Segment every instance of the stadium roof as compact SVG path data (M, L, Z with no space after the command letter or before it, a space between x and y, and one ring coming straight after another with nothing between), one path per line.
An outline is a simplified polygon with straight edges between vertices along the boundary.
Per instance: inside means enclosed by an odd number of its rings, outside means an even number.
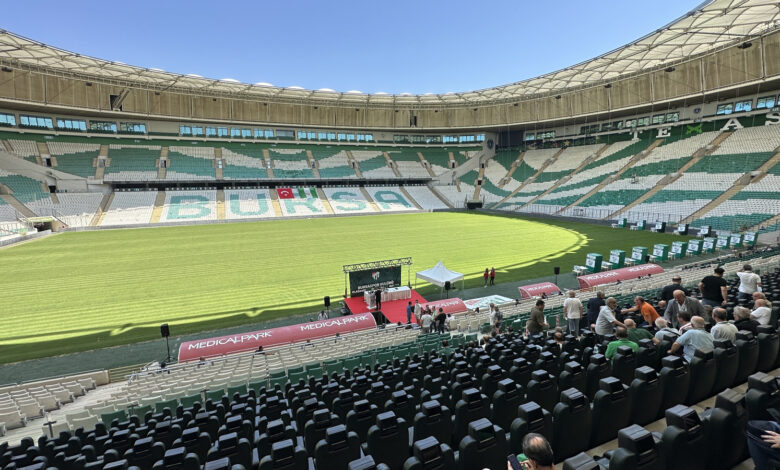
M356 90L340 92L329 89L309 90L298 87L279 88L267 83L246 84L230 78L211 79L192 74L183 75L152 68L144 68L90 57L49 46L0 29L0 64L55 75L99 81L130 87L140 86L160 91L225 96L225 97L292 102L316 102L339 105L444 105L485 104L529 98L562 92L653 70L744 41L780 27L780 3L775 0L707 0L690 12L656 31L626 45L595 58L542 76L510 84L480 90L454 93L417 95L405 93L395 95L383 93L366 94Z

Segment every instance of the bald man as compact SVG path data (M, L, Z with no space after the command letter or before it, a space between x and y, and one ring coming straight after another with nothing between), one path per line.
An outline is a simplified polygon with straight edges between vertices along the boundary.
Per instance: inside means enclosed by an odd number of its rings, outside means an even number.
M706 324L704 318L697 316L691 317L691 328L681 335L672 345L667 354L676 354L682 347L684 358L689 362L693 359L696 350L711 351L715 348L712 335L705 330Z
M703 313L702 304L696 299L686 296L682 290L676 290L673 294L673 299L668 304L664 312L664 318L671 324L676 328L680 328L677 319L679 312L686 312L693 316L701 316Z
M640 340L647 339L653 339L653 334L649 331L643 328L638 328L634 320L630 319L626 319L624 323L627 329L628 339L638 344Z

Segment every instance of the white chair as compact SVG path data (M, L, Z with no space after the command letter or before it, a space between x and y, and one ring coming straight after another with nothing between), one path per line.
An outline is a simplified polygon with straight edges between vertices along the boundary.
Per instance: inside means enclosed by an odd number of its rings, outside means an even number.
M96 425L100 422L100 418L97 416L90 416L82 418L76 418L72 420L68 420L68 423L72 429L82 428L86 431L90 431L94 429Z
M17 410L13 411L6 411L0 412L0 422L4 423L7 429L14 429L25 426L27 421L26 416L21 413Z
M29 418L38 417L42 417L44 414L44 409L35 400L30 398L30 399L21 400L17 401L17 406L19 407L19 411L25 415Z
M51 430L48 424L44 422L41 427L43 434L48 436L54 438L58 437L61 432L69 432L70 430L68 423L62 420L59 420L55 423L51 424Z

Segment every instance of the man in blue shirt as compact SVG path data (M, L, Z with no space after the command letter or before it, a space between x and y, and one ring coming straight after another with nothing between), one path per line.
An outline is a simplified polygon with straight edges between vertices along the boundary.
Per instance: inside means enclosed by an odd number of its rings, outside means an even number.
M706 322L702 317L698 316L691 317L691 328L686 331L672 344L671 349L667 352L670 354L676 354L683 347L683 356L689 363L694 356L696 350L710 351L714 349L713 338L705 329Z
M603 291L598 291L595 297L588 300L587 305L586 325L580 325L580 328L588 328L592 325L595 324L601 309L605 304L605 295Z
M406 308L407 324L411 324L411 320L413 309L412 303L410 300Z

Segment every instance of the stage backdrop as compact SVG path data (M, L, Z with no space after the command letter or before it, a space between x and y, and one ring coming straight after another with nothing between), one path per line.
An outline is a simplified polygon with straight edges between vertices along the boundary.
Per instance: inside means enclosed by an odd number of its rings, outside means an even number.
M372 291L378 289L382 289L401 286L401 266L393 266L360 271L349 272L350 296L362 296L365 291Z

